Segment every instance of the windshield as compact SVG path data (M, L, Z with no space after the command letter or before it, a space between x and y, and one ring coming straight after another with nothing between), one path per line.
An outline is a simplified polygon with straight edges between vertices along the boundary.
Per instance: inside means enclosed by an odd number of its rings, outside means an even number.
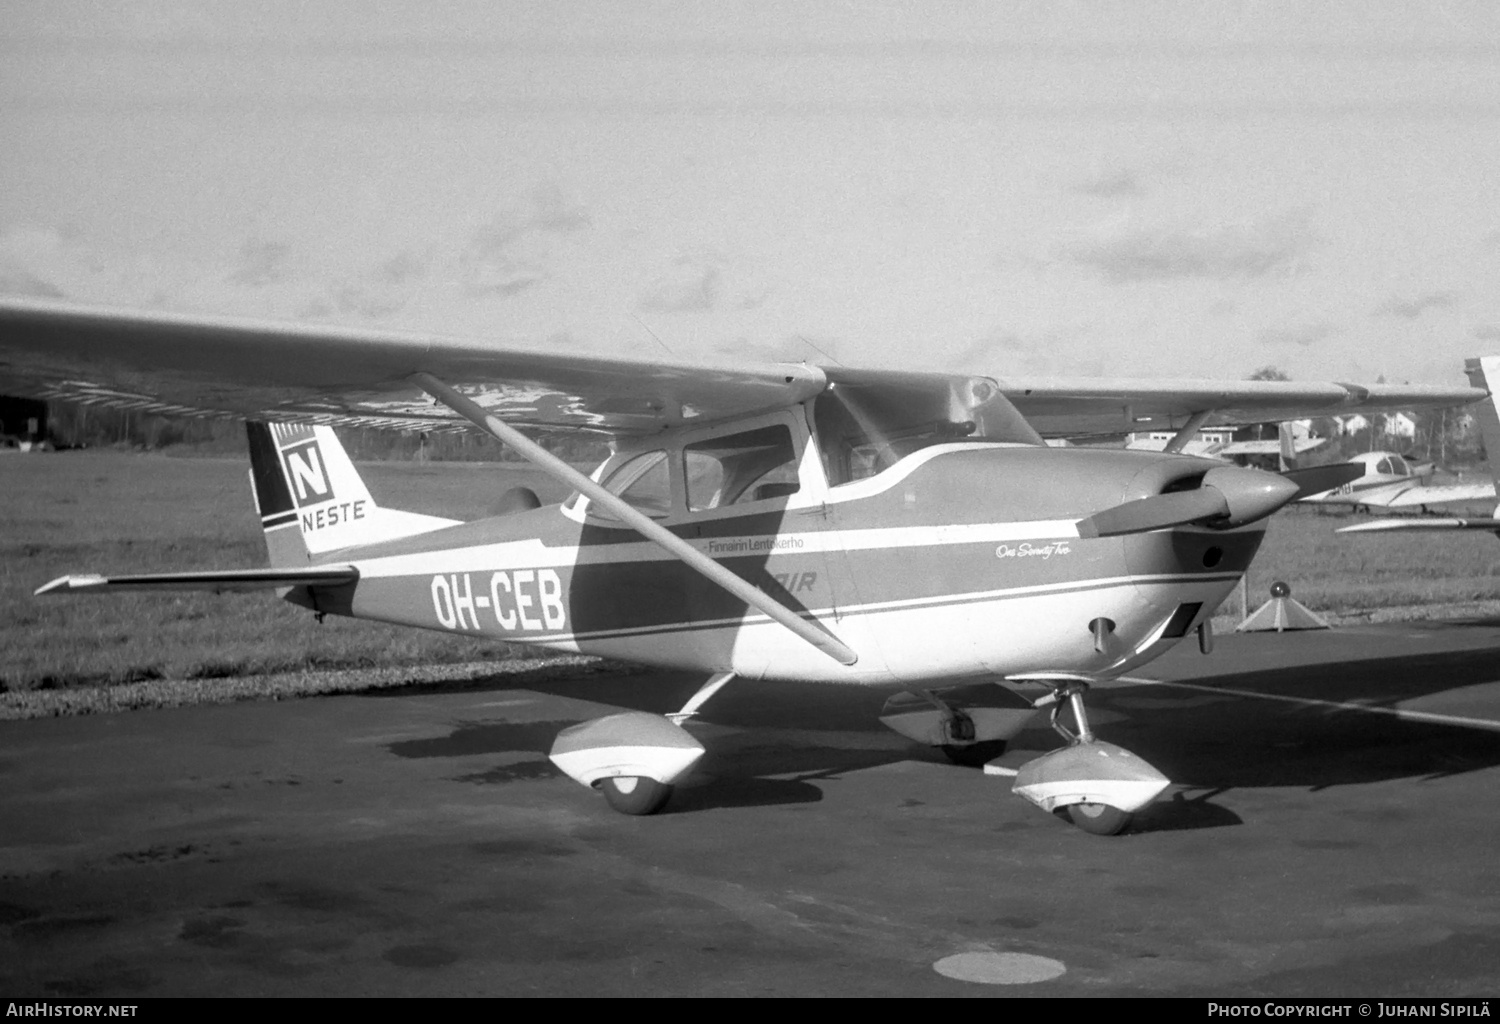
M983 397L926 388L879 385L839 385L821 394L814 402L814 424L829 484L835 486L873 476L914 452L932 445L957 441L1038 444L1038 439L1003 399L1005 409L990 409Z

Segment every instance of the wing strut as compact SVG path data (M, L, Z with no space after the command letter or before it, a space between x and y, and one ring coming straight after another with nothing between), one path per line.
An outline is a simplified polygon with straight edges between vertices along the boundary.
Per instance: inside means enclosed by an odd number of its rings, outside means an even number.
M574 488L705 577L780 624L841 664L854 665L858 656L819 623L805 619L704 554L556 456L552 454L503 421L486 413L482 408L431 374L419 372L408 378L440 402L480 427L562 482Z
M1215 410L1209 409L1193 413L1186 422L1169 441L1163 450L1166 452L1177 453L1181 452L1202 426L1212 415Z

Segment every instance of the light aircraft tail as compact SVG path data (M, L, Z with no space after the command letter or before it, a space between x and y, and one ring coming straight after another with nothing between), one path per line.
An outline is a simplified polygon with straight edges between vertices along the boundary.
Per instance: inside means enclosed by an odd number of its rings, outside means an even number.
M1278 428L1279 446L1279 469L1282 473L1299 468L1296 439L1291 423L1281 423Z
M1466 359L1465 369L1471 385L1489 391L1488 397L1469 407L1481 432L1487 465L1494 484L1494 492L1500 495L1500 393L1500 355ZM1365 533L1422 530L1482 530L1494 532L1500 537L1500 505L1490 518L1464 517L1442 517L1384 518L1339 529L1338 533ZM1443 488L1430 488L1435 491Z
M453 525L458 521L385 508L377 505L331 427L250 422L247 427L251 460L251 481L272 567L306 566L328 552L423 533Z
M1471 406L1484 444L1488 466L1492 477L1500 484L1500 432L1500 380L1500 356L1485 356L1466 360L1465 369L1472 386L1490 391L1489 397Z

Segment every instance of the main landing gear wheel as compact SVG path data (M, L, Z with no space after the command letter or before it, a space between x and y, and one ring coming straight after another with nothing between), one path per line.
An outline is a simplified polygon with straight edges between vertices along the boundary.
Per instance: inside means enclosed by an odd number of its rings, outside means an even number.
M1066 807L1067 814L1071 822L1083 831L1097 835L1116 835L1128 828L1133 819L1133 814L1107 804L1095 803L1075 803Z
M673 787L645 776L616 776L602 779L598 784L611 808L619 812L630 815L651 815L662 809L673 793Z
M944 744L940 747L950 761L958 765L968 767L982 767L990 761L1002 755L1006 751L1008 740L989 740L965 744Z

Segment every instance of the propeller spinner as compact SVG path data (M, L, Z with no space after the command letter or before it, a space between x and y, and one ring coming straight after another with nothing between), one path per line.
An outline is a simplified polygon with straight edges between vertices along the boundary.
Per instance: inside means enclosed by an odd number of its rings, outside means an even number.
M1227 529L1244 525L1266 517L1297 497L1303 491L1299 484L1279 475L1246 468L1223 466L1209 470L1195 489L1166 493L1135 500L1098 512L1080 521L1077 526L1080 537L1095 538L1146 532L1184 524L1197 523L1217 529Z

